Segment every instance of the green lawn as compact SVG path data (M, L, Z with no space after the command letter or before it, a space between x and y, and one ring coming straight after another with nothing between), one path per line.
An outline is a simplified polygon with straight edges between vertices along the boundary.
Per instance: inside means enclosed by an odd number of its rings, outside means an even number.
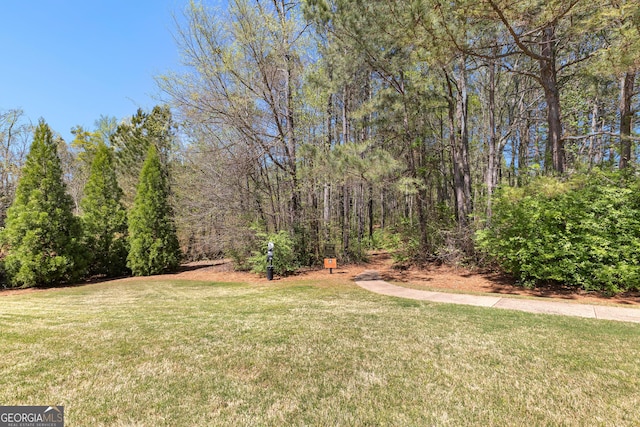
M0 297L0 405L64 405L67 426L132 425L165 426L254 425L373 426L476 425L480 426L587 425L625 426L640 425L640 325L403 300L367 293L350 282L335 279L330 283L306 281L260 285L148 280L116 282Z

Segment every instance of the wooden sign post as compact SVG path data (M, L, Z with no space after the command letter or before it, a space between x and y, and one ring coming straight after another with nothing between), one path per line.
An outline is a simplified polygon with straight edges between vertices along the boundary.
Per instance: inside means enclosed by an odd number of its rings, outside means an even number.
M324 268L330 270L330 274L332 274L332 270L335 268L337 268L337 259L335 258L325 258L324 261Z
M332 270L337 267L337 260L335 248L335 245L326 243L325 245L324 252L325 259L324 257L324 268L330 270L330 274L332 274Z

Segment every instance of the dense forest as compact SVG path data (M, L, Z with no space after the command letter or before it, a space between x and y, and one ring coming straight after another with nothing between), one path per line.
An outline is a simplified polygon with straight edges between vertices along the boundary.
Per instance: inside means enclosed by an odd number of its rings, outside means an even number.
M65 187L75 216L85 217L93 162L106 147L114 158L101 164L114 171L121 196L113 198L137 225L159 208L170 254L154 268L129 261L139 274L151 274L176 265L175 233L186 259L232 256L239 268L261 268L268 240L275 241L283 272L320 262L327 250L334 247L342 263L364 259L369 248L391 249L398 262L480 263L504 268L528 286L549 280L613 292L640 288L640 200L638 189L637 115L640 60L640 8L634 0L466 0L462 1L230 0L225 10L192 1L176 19L175 37L184 63L174 71L156 77L167 104L120 120L101 116L92 132L78 127L69 143L55 137ZM3 222L15 197L33 130L18 109L0 115L0 216ZM160 202L156 210L141 211L139 197L149 157L153 157ZM137 231L130 223L125 233L120 222L116 238ZM4 255L15 246L4 236ZM129 235L130 249L141 250Z

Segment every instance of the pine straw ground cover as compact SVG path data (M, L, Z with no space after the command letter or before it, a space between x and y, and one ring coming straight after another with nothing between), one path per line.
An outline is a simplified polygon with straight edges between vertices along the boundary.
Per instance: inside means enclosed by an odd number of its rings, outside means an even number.
M79 287L0 296L0 405L64 405L67 426L134 425L146 426L238 425L403 425L489 425L520 426L543 425L639 425L640 367L640 327L636 324L533 314L396 299L368 293L346 279L278 281L256 284L155 279L125 280Z

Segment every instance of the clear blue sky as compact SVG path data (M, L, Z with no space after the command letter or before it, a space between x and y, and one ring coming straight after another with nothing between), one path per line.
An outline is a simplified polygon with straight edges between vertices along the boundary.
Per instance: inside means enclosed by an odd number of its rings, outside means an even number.
M188 0L0 0L0 55L0 110L22 108L29 119L34 123L41 117L69 143L72 136L69 129L79 124L91 131L100 115L114 116L119 120L134 114L138 107L150 110L158 101L159 94L153 76L179 67L179 53L172 35L175 30L173 15L180 16Z

